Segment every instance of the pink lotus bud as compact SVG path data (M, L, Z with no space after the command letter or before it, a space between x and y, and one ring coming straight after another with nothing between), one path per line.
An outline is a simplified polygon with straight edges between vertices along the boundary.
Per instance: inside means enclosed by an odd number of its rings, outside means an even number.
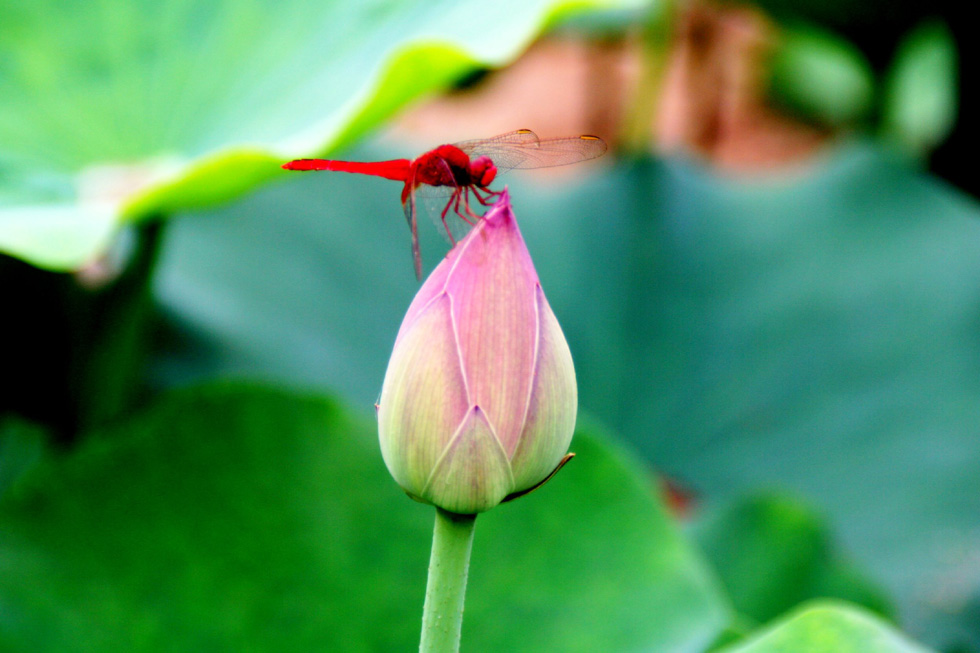
M415 297L400 328L386 374L378 409L381 451L390 473L409 495L454 513L471 514L491 509L509 495L525 491L544 481L564 457L573 433L577 408L577 391L571 355L559 325L544 296L533 264L516 222L505 190L496 204L434 270Z

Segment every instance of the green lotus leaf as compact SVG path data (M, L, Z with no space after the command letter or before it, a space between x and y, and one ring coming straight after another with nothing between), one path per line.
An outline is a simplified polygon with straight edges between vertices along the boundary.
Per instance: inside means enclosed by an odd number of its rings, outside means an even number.
M843 603L829 602L817 602L809 604L744 642L722 649L719 653L928 653L928 649L907 638L881 619L863 610Z
M378 450L376 425L327 399L252 386L224 385L185 390L165 396L146 412L91 436L79 450L31 469L0 501L0 651L39 653L72 650L111 651L404 651L417 646L434 514L433 508L411 501L389 476ZM729 608L713 577L658 500L646 469L594 426L580 427L572 446L579 456L539 491L481 515L477 523L463 636L464 646L475 651L703 651L730 620Z

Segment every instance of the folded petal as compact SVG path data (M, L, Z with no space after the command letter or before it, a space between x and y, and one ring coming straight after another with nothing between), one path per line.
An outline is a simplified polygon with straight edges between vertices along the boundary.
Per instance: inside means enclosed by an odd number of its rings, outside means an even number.
M404 332L394 349L385 378L378 409L379 429L382 455L395 480L410 493L418 495L442 453L457 431L469 408L452 319L450 298L443 293L431 301Z
M463 370L468 382L471 402L480 405L493 424L499 439L510 457L518 444L534 370L537 326L535 289L538 285L537 275L509 204L501 202L483 218L461 245L445 283L446 291L454 298L453 309L458 324Z
M567 450L574 431L577 409L577 389L573 364L569 348L559 325L539 286L536 295L540 327L533 385L523 430L519 444L511 460L515 483L515 491L519 492L535 485L555 468Z
M452 512L463 514L473 514L485 511L497 505L512 491L513 481L508 460L484 412L479 406L474 406L465 419L433 470L431 477L419 497Z

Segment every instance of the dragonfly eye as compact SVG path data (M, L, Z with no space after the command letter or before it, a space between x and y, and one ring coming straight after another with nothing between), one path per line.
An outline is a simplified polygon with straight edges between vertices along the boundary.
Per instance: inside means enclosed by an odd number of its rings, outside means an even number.
M481 186L485 187L490 185L494 180L496 176L497 170L495 166L491 162L485 170L481 178Z
M485 156L480 156L471 163L471 177L480 187L485 187L492 183L497 173L497 168L490 158Z

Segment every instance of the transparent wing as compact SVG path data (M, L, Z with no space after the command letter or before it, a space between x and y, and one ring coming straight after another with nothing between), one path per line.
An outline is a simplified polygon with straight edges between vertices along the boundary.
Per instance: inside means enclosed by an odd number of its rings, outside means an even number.
M444 178L454 180L453 184L435 186L421 184L415 190L416 213L424 213L428 215L439 232L443 233L449 243L454 245L468 233L478 218L477 212L482 208L477 202L469 203L470 188L456 185L455 178L445 160L437 160L432 163L445 167Z
M539 137L530 129L520 129L488 138L463 141L463 142L453 144L471 157L484 156L489 156L500 171L513 169L522 161L527 158L526 149L534 147L540 143Z
M469 231L473 225L462 218L455 209L455 186L440 186L436 187L423 185L414 191L418 213L427 215L448 243L454 244L463 238ZM477 211L483 207L474 206L471 202L470 209ZM460 210L465 210L461 201ZM443 211L445 220L443 224Z
M511 146L516 146L524 144L540 142L540 138L531 129L519 129L488 138L468 140L453 144L465 152L470 153L474 151L474 148L479 148L483 146L498 146L504 148Z
M412 251L415 273L418 281L422 281L422 265L417 225L417 204L414 190L408 196L406 200L403 204L403 210L411 232L412 244Z
M600 137L589 135L541 139L530 130L522 129L486 139L466 141L455 145L471 156L488 156L501 172L512 169L528 169L568 165L599 157L607 151L607 145Z

